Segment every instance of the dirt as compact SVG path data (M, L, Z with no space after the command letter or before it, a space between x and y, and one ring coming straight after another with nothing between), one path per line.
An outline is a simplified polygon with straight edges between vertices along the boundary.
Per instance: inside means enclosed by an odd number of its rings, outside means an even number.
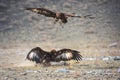
M105 61L101 60L83 60L79 62L73 61L66 62L70 64L71 65L64 66L63 64L57 65L57 64L49 66L37 65L36 67L34 62L31 62L27 60L25 60L25 58L27 54L25 53L20 54L16 53L3 53L5 54L0 54L0 60L1 58L0 65L0 80L27 80L25 79L32 80L119 80L120 78L120 71L119 73L120 65L120 61L108 60Z

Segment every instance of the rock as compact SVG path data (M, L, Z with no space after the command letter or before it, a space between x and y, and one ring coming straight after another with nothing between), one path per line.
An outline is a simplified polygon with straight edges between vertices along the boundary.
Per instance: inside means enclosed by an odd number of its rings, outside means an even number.
M110 56L106 57L102 57L103 62L105 60L120 60L120 56L116 56L112 57L113 56Z
M120 73L120 66L118 69L118 73Z
M107 46L112 47L117 47L118 43L116 42L110 44Z
M26 76L28 74L26 73L22 73L20 74Z
M119 78L116 80L120 80L120 76Z
M116 56L115 55L114 60L120 60L120 56Z

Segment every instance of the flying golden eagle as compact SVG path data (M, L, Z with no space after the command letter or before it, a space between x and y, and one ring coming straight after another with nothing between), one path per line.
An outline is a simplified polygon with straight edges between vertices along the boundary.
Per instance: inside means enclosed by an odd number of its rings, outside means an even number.
M42 15L49 17L51 17L55 18L55 19L54 23L58 22L60 20L61 23L67 23L68 22L67 18L70 17L74 17L83 18L81 17L85 18L89 17L90 18L94 18L90 15L82 16L75 16L75 14L69 14L58 12L54 12L50 10L43 8L27 8L24 10L29 10L33 12L35 12Z
M49 52L43 50L39 47L35 47L37 48L33 48L28 54L26 58L29 60L35 61L37 63L35 64L42 63L45 65L50 65L50 62L57 62L64 61L75 60L79 61L82 60L82 56L79 54L80 52L75 50L67 49L63 49L56 51L57 50L52 50Z

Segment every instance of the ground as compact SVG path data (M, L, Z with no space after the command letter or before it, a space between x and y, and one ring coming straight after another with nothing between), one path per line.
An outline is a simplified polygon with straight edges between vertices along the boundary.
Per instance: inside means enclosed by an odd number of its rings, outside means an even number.
M24 53L20 54L16 53L2 53L4 54L0 54L0 60L1 58L0 65L0 80L33 80L120 80L120 70L119 72L120 66L120 61L110 60L83 60L79 62L73 61L67 62L73 64L70 66L65 66L62 64L59 65L55 64L50 66L46 66L40 65L35 66L35 63L31 62L27 60L25 60L26 54Z

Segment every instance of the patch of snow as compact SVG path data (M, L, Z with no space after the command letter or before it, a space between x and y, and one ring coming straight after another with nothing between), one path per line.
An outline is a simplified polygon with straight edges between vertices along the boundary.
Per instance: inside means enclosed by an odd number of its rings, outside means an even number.
M59 68L61 69L58 69L54 72L58 72L67 73L76 72L74 70L70 70L65 68Z
M97 60L97 58L82 58L82 60Z

